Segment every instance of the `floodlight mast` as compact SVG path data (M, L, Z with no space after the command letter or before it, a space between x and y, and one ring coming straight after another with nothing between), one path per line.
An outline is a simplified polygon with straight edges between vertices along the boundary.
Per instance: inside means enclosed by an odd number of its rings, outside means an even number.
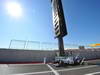
M53 22L55 32L56 38L58 38L59 54L60 56L64 56L65 55L64 48L63 38L66 34L67 36L67 32L65 20L63 10L62 4L61 0L51 0L52 6Z

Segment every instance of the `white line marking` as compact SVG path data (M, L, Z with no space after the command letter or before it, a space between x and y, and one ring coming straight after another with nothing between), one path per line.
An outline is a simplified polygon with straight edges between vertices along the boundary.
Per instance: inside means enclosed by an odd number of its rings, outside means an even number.
M94 73L84 74L87 75L91 75L100 74L100 72L92 72Z
M0 64L0 68L7 68L9 66L6 64Z
M92 65L94 66L88 66L84 67L72 68L67 69L57 70L58 71L68 71L75 70L84 69L88 68L97 67L97 65Z
M38 74L49 73L53 71L43 71L41 72L36 72L26 73L14 74L9 74L12 75L22 75L33 74Z
M75 70L88 68L97 67L97 65L89 66L84 67L72 68L59 70L55 70L49 65L47 63L47 66L51 69L52 68L52 71L48 71L36 72L26 73L14 74L9 74L12 75L21 75L34 74L40 74L53 72L55 75L60 75L57 73L60 71L68 71ZM58 71L58 72L57 72L57 71Z
M56 69L55 71L48 63L47 65L52 71L55 75L59 75L59 74Z
M24 66L29 65L45 65L43 64L9 64L9 66L23 66L26 65Z

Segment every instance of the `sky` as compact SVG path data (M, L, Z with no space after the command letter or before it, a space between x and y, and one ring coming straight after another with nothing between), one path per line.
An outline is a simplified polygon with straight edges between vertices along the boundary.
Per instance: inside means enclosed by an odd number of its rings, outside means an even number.
M50 0L0 0L0 48L8 48L11 40L13 39L20 40L24 40L28 41L28 40L32 41L47 42L57 43L59 41L53 37L55 37L53 26L52 17L52 9ZM96 43L100 43L100 0L62 0L63 8L66 22L67 32L68 30L68 35L63 38L64 39L64 43L68 44L72 44L85 45ZM21 7L22 13L20 17L16 17L12 16L8 13L7 8L6 6L8 2L13 2L18 3ZM13 9L16 10L18 9Z

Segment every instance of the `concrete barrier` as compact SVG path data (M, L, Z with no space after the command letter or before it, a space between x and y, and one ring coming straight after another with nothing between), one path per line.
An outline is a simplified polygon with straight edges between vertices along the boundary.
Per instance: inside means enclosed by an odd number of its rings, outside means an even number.
M6 63L13 62L43 62L44 61L44 57L45 57L48 59L45 61L49 62L53 60L55 56L55 52L53 51L47 51L33 50L24 50L10 49L0 49L0 62L8 62Z
M22 50L16 49L0 49L0 63L6 63L21 62L44 62L44 57L46 57L46 62L52 62L54 59L57 51L50 51L36 50L24 50L20 49ZM65 50L66 54L68 55L69 52L72 52L72 55L76 55L79 54L81 58L82 57L85 57L87 60L92 59L100 59L100 48L96 49L92 50L94 49L88 49L82 50L78 49L72 50Z

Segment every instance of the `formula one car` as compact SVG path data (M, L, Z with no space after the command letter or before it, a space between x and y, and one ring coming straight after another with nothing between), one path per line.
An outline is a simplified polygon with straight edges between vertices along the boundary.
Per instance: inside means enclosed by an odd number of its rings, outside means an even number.
M78 54L77 56L73 56L61 57L55 57L54 65L56 66L60 66L73 65L79 65L84 64L84 59L86 58L80 58L80 56Z

